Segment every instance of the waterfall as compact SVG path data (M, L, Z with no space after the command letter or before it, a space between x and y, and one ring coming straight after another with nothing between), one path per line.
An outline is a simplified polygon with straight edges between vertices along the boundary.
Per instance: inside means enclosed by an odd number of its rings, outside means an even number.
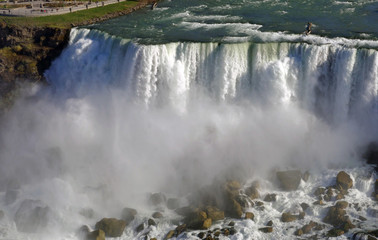
M333 122L337 122L347 119L352 115L378 113L378 52L373 49L360 49L334 44L317 45L304 43L275 42L271 43L200 43L180 42L155 45L140 45L127 40L114 37L97 31L85 29L73 29L69 46L46 73L47 79L56 90L80 96L95 88L108 87L122 88L135 101L141 102L147 106L163 104L167 104L181 111L185 111L187 105L201 91L217 101L230 101L247 100L271 104L287 104L297 102L306 109Z

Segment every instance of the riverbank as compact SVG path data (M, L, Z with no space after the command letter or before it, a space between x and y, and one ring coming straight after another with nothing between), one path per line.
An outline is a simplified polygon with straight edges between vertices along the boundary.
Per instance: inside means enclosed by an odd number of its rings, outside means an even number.
M50 67L52 61L59 56L62 51L69 41L69 35L72 27L92 24L127 14L142 8L152 3L152 0L147 0L143 1L127 1L96 8L60 15L41 17L2 17L0 22L0 108L3 109L11 103L16 89L19 82L45 82L43 72Z

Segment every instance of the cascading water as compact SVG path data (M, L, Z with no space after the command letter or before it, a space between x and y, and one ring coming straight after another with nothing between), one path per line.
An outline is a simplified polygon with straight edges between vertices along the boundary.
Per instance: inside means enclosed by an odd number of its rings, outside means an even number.
M378 139L378 46L376 29L367 26L368 33L357 33L358 39L348 38L363 24L357 20L353 26L324 30L322 34L306 36L293 32L282 32L281 26L295 28L294 20L284 24L276 20L298 8L297 1L289 1L285 4L273 1L243 1L245 5L227 0L222 0L223 4L181 1L165 1L145 18L147 10L92 26L72 29L69 45L45 73L48 85L24 89L23 95L1 120L0 155L0 209L5 214L0 220L0 239L81 239L76 230L84 224L93 229L97 221L104 217L120 217L122 208L131 207L138 209L138 215L126 228L120 239L164 238L169 230L175 229L179 215L162 205L159 209L165 217L155 226L149 226L140 232L134 231L156 211L147 200L150 193L163 192L169 197L178 197L180 206L188 205L193 192L216 181L226 179L241 179L245 188L255 179L261 183L260 195L265 207L256 209L250 204L246 209L254 212L255 220L233 219L237 233L220 239L292 239L295 230L303 226L300 221L285 223L280 221L281 214L288 210L298 211L302 202L309 205L303 224L312 221L321 222L332 201L326 202L324 206L313 204L317 199L313 193L317 187L335 185L335 175L342 169L349 173L354 183L345 198L350 204L347 213L358 227L338 238L346 239L359 230L377 229L378 207L371 197L376 172L360 158L367 144ZM344 3L331 1L332 10L342 9L337 16L330 16L321 6L318 29L327 20L343 22L352 10L369 19L375 20L369 9L374 9L374 3ZM278 169L297 169L311 172L309 182L301 181L297 191L282 192L271 180L271 172ZM268 234L258 231L271 219L274 223L274 232ZM197 239L197 231L180 234L176 239ZM315 3L302 3L301 8L311 16ZM268 193L275 193L278 201L268 202L261 197ZM213 223L212 229L225 227L231 219ZM331 226L327 225L317 233L319 238L324 237ZM259 15L261 21L256 20L249 12Z
M137 100L149 106L161 103L170 105L180 111L185 111L188 103L201 91L206 91L208 95L217 100L226 102L249 99L252 103L287 104L298 102L301 107L332 122L336 123L367 114L372 117L376 117L378 88L378 54L376 50L350 48L337 45L311 45L304 43L287 43L283 42L269 43L174 43L155 45L142 45L85 29L74 29L72 33L70 45L46 74L48 80L56 90L80 96L92 87L115 86L122 88Z

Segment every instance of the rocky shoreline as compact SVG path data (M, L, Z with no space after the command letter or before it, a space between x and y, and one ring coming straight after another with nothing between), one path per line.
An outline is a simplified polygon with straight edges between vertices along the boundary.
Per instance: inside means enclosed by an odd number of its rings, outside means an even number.
M167 232L163 239L167 240L172 238L196 236L200 239L215 240L222 236L227 237L238 233L235 227L236 221L255 221L256 212L264 214L267 205L275 204L281 200L276 193L268 193L262 194L263 190L258 180L248 184L236 179L227 179L202 188L187 197L189 204L185 206L181 206L179 198L168 198L162 193L153 193L148 198L148 203L156 211L148 218L144 217L142 222L134 229L128 229L136 234L144 231L144 239L154 240L159 238L151 235L149 229L165 221L172 221L176 227ZM360 212L363 204L357 203L349 203L346 199L356 184L347 171L339 171L332 181L334 184L327 186L317 186L309 196L316 201L309 203L301 202L296 209L289 208L283 210L279 218L273 218L266 222L264 226L260 226L257 230L265 234L272 234L278 222L286 224L286 228L294 228L293 239L322 239L340 236L346 234L354 239L376 239L378 235L378 229L364 229L363 223L368 220L361 214L349 215L346 209ZM120 237L126 229L131 227L138 214L136 209L125 207L118 218L104 218L96 223L93 230L87 225L82 226L76 234L83 240L103 240L107 237ZM289 170L285 171L275 171L273 176L269 177L278 190L285 192L295 192L299 188L301 181L308 182L312 176L308 171L304 172L297 170ZM378 146L372 142L363 155L368 163L376 167L378 162ZM315 208L325 212L325 216L318 221L308 220L307 215L313 213ZM378 179L375 179L371 198L373 202L373 210L378 200ZM175 219L166 219L164 209L175 212L179 217ZM213 224L221 222L222 227L212 228ZM374 211L373 215L378 215L378 211ZM361 230L355 232L356 227ZM374 177L375 168L372 173Z
M222 177L210 184L183 196L174 196L159 192L146 194L144 198L147 205L140 209L134 209L125 203L125 207L112 216L108 217L101 217L101 213L89 207L81 209L76 214L89 223L78 228L75 234L78 239L87 240L104 240L108 237L122 237L126 233L140 239L162 239L167 240L172 238L187 239L195 238L213 240L239 234L240 226L258 226L252 231L257 231L267 239L275 239L275 233L284 229L289 239L324 239L341 236L353 239L376 239L378 235L378 230L374 222L378 215L378 179L376 179L376 170L371 166L364 170L363 177L365 183L369 185L364 189L372 189L372 195L366 196L369 201L361 202L355 194L362 179L358 174L351 175L352 169L339 171L334 175L321 180L327 185L318 185L314 180L318 177L314 173L297 170L272 170L270 174L263 179L251 180L234 177ZM41 233L48 232L49 222L55 211L41 200L25 199L20 202L14 216L6 216L6 218L14 222L18 231L26 233ZM4 197L5 205L11 205L19 201L20 185L15 182L9 182ZM368 161L377 165L378 159L378 148L369 147L363 156L369 156ZM156 236L156 228L168 225L163 235ZM5 213L0 210L0 220L5 217ZM306 185L311 186L307 192L303 191ZM374 228L369 227L369 221L373 223ZM298 194L302 194L301 199L297 198ZM276 211L273 216L269 211ZM272 187L266 188L268 182Z
M99 18L95 18L76 25L71 24L71 27L67 28L41 27L33 26L27 27L23 26L9 25L0 20L0 100L3 102L9 102L13 92L17 87L18 82L45 82L43 74L45 70L49 68L53 60L59 56L68 43L69 39L70 31L72 27L83 26L107 20L113 18L128 14L144 7L154 2L153 0L145 0L139 2L137 6L126 10L105 15Z
M180 237L185 238L186 234L193 232L198 239L215 240L222 236L226 237L236 234L235 222L239 220L249 220L254 221L254 212L265 212L264 206L280 200L276 198L275 194L260 195L261 188L258 181L253 182L249 187L243 188L241 183L236 180L229 180L222 183L217 183L202 189L193 195L189 206L180 206L179 199L166 197L163 193L155 193L150 195L149 202L155 209L171 209L181 217L173 221L177 227L167 232L164 238L165 240ZM290 227L295 228L293 239L321 239L340 236L356 228L361 228L361 224L368 219L361 216L350 217L345 210L355 208L358 212L359 204L352 204L344 199L355 184L349 174L344 171L340 171L335 178L336 185L318 187L311 196L318 200L309 205L305 203L300 204L301 208L298 212L287 209L283 211L280 219L270 219L264 226L260 226L258 230L265 234L272 234L275 230L275 223L280 222L289 224L297 223ZM126 228L130 227L138 214L138 210L131 208L123 208L120 219L114 218L104 218L96 223L93 230L87 225L82 226L76 234L82 239L89 240L102 240L106 237L121 237ZM303 174L298 170L286 171L276 172L278 186L284 191L296 191L301 180L305 181L309 177L309 173ZM158 239L150 235L148 229L152 226L156 226L165 220L164 210L155 212L132 230L136 233L145 232L145 239ZM326 215L320 222L305 219L306 215L314 208L319 206L325 209ZM358 239L365 237L372 239L378 236L378 230L355 231L353 238ZM372 197L377 202L378 186L378 181L375 181L375 190ZM214 222L223 222L223 227L211 228ZM299 225L303 227L293 227Z

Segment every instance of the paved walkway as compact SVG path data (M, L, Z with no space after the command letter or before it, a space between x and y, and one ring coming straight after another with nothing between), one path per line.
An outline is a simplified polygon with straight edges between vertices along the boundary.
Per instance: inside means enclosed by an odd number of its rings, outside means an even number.
M127 1L125 0L108 0L100 2L92 2L92 3L81 1L77 1L77 5L55 8L39 7L48 2L42 1L36 1L20 3L18 4L32 4L32 8L20 7L22 8L15 8L8 10L0 9L0 15L5 16L43 16L63 14L97 7L101 7L107 5ZM49 3L55 3L53 1Z

